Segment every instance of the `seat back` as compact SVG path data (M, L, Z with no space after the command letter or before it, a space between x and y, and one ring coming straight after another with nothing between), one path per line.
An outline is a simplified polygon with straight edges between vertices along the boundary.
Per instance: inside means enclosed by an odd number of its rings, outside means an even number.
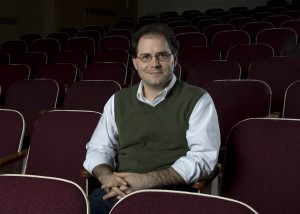
M89 63L92 58L92 57L95 53L96 47L95 49L95 45L94 40L88 37L76 37L68 39L65 45L65 51L83 51L85 52Z
M271 113L276 112L282 113L283 106L284 94L289 85L295 81L300 79L300 72L298 72L300 69L300 62L299 57L271 57L267 58L263 58L254 60L250 65L249 69L248 78L253 79L261 80L267 83L270 87L272 91Z
M230 48L227 53L226 59L229 60L234 60L240 64L241 68L241 78L246 79L248 76L248 70L250 65L253 60L260 58L270 57L274 56L274 51L272 47L266 44L239 44Z
M25 214L38 213L43 213L47 214L54 213L60 214L65 213L89 214L89 208L87 198L81 188L73 182L63 179L50 177L26 175L0 175L0 187L1 191L0 196L0 208L2 213L21 213Z
M250 37L251 41L251 43L256 43L256 37L259 32L264 29L274 28L274 27L271 23L267 22L262 22L263 21L259 22L252 22L244 24L240 29L248 33Z
M0 153L0 158L13 153L21 151L22 141L24 136L25 126L24 118L20 112L10 109L0 109L0 142L1 146Z
M83 73L82 80L112 80L117 82L121 85L125 85L126 84L127 72L127 68L123 63L115 62L100 62L98 63L94 63L90 65L85 69Z
M296 32L292 29L288 28L272 28L270 29L266 29L262 30L257 34L256 39L256 43L264 43L270 45L274 50L275 57L276 56L280 56L282 50L285 46L289 46L294 45L297 43L297 36Z
M299 144L300 140L300 120L261 118L254 118L245 120L237 124L231 131L228 138L226 154L222 178L222 184L221 195L225 197L229 197L246 203L257 210L260 213L292 213L300 209L299 199L300 195L299 188L297 188L299 177L299 173L294 172L299 168L300 158L299 154L300 150ZM283 169L285 173L280 173L278 169Z
M273 16L270 16L263 19L264 22L268 22L272 23L275 28L279 28L281 25L281 24L285 22L285 21L292 20L292 18L290 16L286 15L277 15Z
M60 46L60 51L63 51L65 46L66 41L70 38L70 35L66 32L54 32L49 34L48 33L47 38L51 38L55 39L59 42Z
M31 135L33 127L36 121L39 117L42 110L46 110L53 109L56 107L57 98L59 89L56 81L47 79L38 79L30 80L26 79L24 80L20 80L11 85L8 90L5 102L5 107L19 111L24 117L26 126L25 133L24 137L27 143Z
M105 104L112 95L121 89L120 84L114 81L108 80L81 80L83 81L78 81L69 87L64 100L63 109L82 110L88 110L102 112Z
M206 61L198 62L188 70L188 74L187 83L195 86L202 87L206 84L210 82L215 80L234 79L240 79L241 74L241 70L239 64L233 60L227 60L229 61L221 60L208 60Z
M80 176L79 172L82 167L82 164L85 158L86 151L85 146L90 139L96 126L97 125L101 115L97 112L87 111L82 111L54 110L45 113L38 119L34 127L30 144L30 149L26 165L24 170L26 175L27 174L57 177L73 181L79 185L82 189L86 190L86 180Z
M92 61L93 63L100 62L117 62L122 63L128 67L129 61L129 54L127 50L123 49L104 49L95 54Z
M37 79L52 79L56 81L59 87L58 101L57 106L59 107L61 106L66 92L69 86L76 81L77 73L77 69L75 65L70 63L55 63L53 64L49 64L45 65L38 70L37 71L35 77Z
M197 32L190 32L188 33L183 33L177 34L175 37L177 41L178 39L179 45L179 49L184 48L196 46L207 46L207 41L206 37L203 33Z
M88 61L87 54L83 51L78 50L76 51L64 51L56 54L53 59L52 62L55 63L70 63L74 64L79 72L84 70L86 68Z
M75 39L77 37L86 37L92 39L94 42L95 47L95 51L94 53L98 51L98 46L99 42L101 39L101 35L98 31L94 30L80 30L82 31L78 31L75 35Z
M18 55L25 52L28 52L28 48L27 43L23 40L10 40L8 41L4 41L1 45L1 51L2 53L6 53L10 55L12 61L17 55Z
M25 79L29 79L30 73L30 68L26 65L23 64L19 65L13 64L9 64L11 65L0 65L0 84L1 88L0 105L2 106L4 105L7 92L8 88L15 82L19 80Z
M235 29L240 30L243 25L247 23L251 23L256 21L254 18L250 17L239 17L241 18L236 18L229 21L229 25L230 23L233 27L234 26Z
M98 50L100 51L106 49L122 49L129 50L130 46L130 42L128 38L124 36L120 36L121 35L117 36L106 36L99 42L99 46Z
M238 122L245 119L255 117L265 117L269 115L270 111L271 95L271 91L268 85L262 81L256 80L218 80L208 83L202 87L209 93L213 100L215 105L218 116L221 136L221 148L219 158L219 162L223 162L224 158L224 154L226 146L226 142L228 134L232 127ZM224 96L224 92L226 92L227 96Z
M37 52L44 52L46 53L48 57L48 61L51 62L52 62L52 57L53 59L54 55L61 51L61 49L60 44L58 40L53 38L45 38L41 39L38 39L32 42L31 49L32 51Z
M226 24L222 23L220 24L212 24L207 26L203 31L204 35L206 36L208 41L208 45L211 46L212 42L212 39L216 33L221 32L219 31L233 30L235 29L233 25L229 24Z
M37 70L48 63L48 57L46 53L44 52L26 52L28 53L24 53L17 55L13 61L14 64L23 64L27 65L30 69L30 78L34 78Z
M222 31L215 34L212 40L212 46L221 50L221 59L225 59L226 57L227 51L233 46L239 44L250 44L250 36L245 31L239 30L230 30L226 31Z
M299 19L297 20L289 20L282 23L280 27L283 28L289 28L293 29L296 33L297 35L297 40L298 38L297 43L299 43L300 41L300 21ZM300 10L299 11L300 13Z
M239 201L227 198L210 195L200 194L188 192L173 191L167 190L140 190L126 196L117 202L111 211L111 214L125 214L129 213L134 214L143 214L154 213L158 214L175 213L185 213L189 214L196 213L218 213L222 214L229 213L234 213L249 214L258 213L248 205ZM155 206L151 206L155 203ZM205 205L205 208L202 206Z
M283 114L282 117L285 118L295 118L300 119L300 110L299 112L300 106L299 100L300 92L300 80L298 80L290 84L286 90L284 98Z
M21 40L25 41L28 47L28 51L31 51L31 45L33 42L34 41L38 39L41 39L42 38L41 34L37 33L29 33L21 35L20 40Z

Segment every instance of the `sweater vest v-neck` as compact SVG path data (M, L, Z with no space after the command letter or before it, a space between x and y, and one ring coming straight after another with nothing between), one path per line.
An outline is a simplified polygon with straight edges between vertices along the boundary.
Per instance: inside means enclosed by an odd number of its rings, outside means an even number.
M189 150L186 138L186 132L189 126L188 122L191 114L196 104L205 92L203 89L189 85L181 81L177 80L175 84L163 101L153 107L138 100L136 96L138 85L128 88L123 89L115 94L115 118L119 136L119 145L117 149L118 155L118 164L117 171L143 173L145 173L169 167Z

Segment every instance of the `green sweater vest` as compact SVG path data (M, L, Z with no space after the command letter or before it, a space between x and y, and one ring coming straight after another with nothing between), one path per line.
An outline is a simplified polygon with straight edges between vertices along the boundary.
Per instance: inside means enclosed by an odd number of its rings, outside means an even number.
M174 86L166 97L165 100L153 107L138 100L136 96L138 85L129 88L123 89L116 94L115 99L115 118L119 136L119 147L117 148L118 156L118 166L117 171L133 172L140 173L145 173L169 167L179 158L185 155L188 150L188 146L186 138L186 132L188 128L188 124L189 118L196 104L205 92L203 89L191 86L181 81L177 80Z

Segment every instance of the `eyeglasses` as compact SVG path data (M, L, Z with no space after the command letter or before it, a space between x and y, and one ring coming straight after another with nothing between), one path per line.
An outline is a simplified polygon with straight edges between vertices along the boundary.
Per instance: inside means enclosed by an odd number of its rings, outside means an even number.
M144 63L147 63L153 60L151 59L154 57L159 61L168 61L170 57L172 54L173 53L169 53L165 52L167 53L161 53L157 54L154 56L153 56L149 54L140 54L142 55L135 57L139 59Z

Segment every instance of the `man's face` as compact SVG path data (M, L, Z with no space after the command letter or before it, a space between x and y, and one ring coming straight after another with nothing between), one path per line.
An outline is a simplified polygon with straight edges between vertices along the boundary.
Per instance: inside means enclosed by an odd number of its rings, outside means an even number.
M164 89L167 84L168 84L172 77L174 68L176 64L175 56L171 52L167 41L162 35L149 34L144 36L140 38L138 45L137 52L137 58L133 59L133 63L135 68L138 72L140 77L143 81L145 87L149 88L158 89Z

